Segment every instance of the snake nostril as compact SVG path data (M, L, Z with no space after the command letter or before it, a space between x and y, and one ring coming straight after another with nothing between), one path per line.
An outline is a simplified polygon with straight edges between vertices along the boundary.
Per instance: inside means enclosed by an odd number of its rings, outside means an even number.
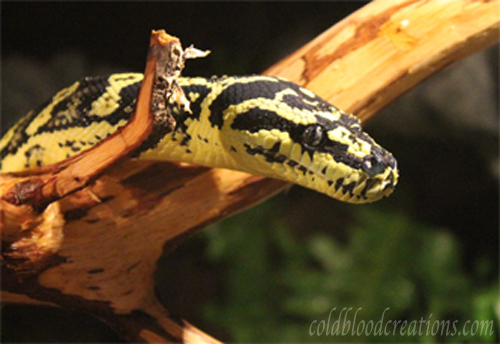
M377 154L369 156L365 157L365 158L362 164L362 169L371 177L373 177L378 174L384 171L386 166L383 159L381 159Z

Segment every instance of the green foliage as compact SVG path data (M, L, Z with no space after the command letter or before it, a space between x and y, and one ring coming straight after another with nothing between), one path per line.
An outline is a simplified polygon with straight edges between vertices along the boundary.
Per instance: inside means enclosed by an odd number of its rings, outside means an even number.
M355 207L357 223L351 230L348 244L342 245L329 235L313 233L309 238L296 239L281 221L272 216L277 203L273 200L218 224L205 232L209 237L208 256L211 261L221 263L228 268L223 302L208 305L204 316L211 323L224 326L233 341L305 342L346 341L359 342L391 341L430 342L453 341L494 341L498 333L499 304L498 285L476 285L474 276L467 275L460 267L460 250L454 237L444 230L415 223L403 215L383 212L373 207ZM463 334L464 325L469 334Z

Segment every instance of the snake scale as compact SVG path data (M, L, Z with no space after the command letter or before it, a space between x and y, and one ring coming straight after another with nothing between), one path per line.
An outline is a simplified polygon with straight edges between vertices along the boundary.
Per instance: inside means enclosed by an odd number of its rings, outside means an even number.
M164 133L157 129L134 153L134 158L185 162L205 166L233 169L288 181L323 193L340 200L352 203L372 202L392 193L398 179L396 159L362 130L359 120L352 115L344 113L310 91L282 78L262 76L214 78L182 77L177 81L191 103L191 113L174 107L176 126L174 132ZM140 73L124 73L101 77L87 77L60 91L45 103L30 112L8 131L0 140L1 172L15 172L55 163L77 154L93 146L126 124L133 112L142 77Z

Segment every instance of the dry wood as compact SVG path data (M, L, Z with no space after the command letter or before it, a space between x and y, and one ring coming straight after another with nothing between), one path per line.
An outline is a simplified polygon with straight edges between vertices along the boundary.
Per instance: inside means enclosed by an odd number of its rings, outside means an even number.
M171 319L154 295L153 274L158 259L166 248L171 249L189 235L211 223L266 199L286 187L285 183L238 172L189 166L181 164L142 162L127 160L113 164L94 184L61 198L51 211L63 216L64 225L60 225L61 217L46 218L47 223L59 224L60 247L40 274L22 275L2 265L4 301L37 303L42 302L84 310L104 320L129 340L155 342L167 341L210 342L215 341L184 322ZM436 71L492 44L498 40L500 2L450 1L407 1L376 1L348 17L284 60L267 70L266 74L284 76L309 88L340 107L361 114L364 119ZM37 211L10 204L2 209L5 222L7 212L30 216Z
M2 174L0 181L0 199L2 220L0 224L0 231L3 243L11 243L3 254L7 266L11 266L11 258L22 259L22 270L37 270L44 267L40 263L53 253L57 252L63 236L64 217L60 209L59 200L87 186L107 168L136 149L151 133L154 123L151 106L157 67L163 61L158 61L156 54L152 53L148 59L136 106L136 110L128 125L119 130L108 138L87 151L58 163L30 171L24 171L20 173ZM154 31L151 35L150 49L163 55L165 49L183 51L178 38L167 35L164 31ZM177 76L172 77L164 94L167 99L176 94L175 81L183 67L183 61L179 62L176 56L176 63L170 68L175 68ZM175 122L172 118L163 120L167 132L173 130ZM181 96L174 97L177 102L186 102ZM19 271L19 266L14 267Z
M265 71L266 74L283 76L313 91L345 111L354 113L364 121L400 95L413 87L429 76L445 67L498 42L500 25L499 1L438 1L400 0L398 1L377 1L370 3L337 24L297 51Z

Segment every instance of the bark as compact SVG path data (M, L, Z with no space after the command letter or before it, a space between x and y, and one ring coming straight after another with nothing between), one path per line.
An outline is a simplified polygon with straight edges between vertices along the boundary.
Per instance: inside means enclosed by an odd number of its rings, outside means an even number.
M159 342L212 342L216 341L182 320L174 320L157 300L154 291L153 273L158 259L165 251L172 249L190 235L212 223L262 201L287 187L286 183L233 171L197 167L192 165L135 161L123 158L119 153L103 161L98 147L80 156L36 173L12 176L3 174L0 180L2 244L2 298L4 302L48 304L84 310L108 323L125 338L134 341ZM365 120L397 97L437 71L497 42L499 37L500 3L496 1L453 1L449 2L406 0L402 1L378 1L371 3L334 26L299 50L267 70L263 74L283 76L304 86L346 111L355 113ZM147 133L150 119L144 116L143 133L114 151L123 152L141 142ZM125 128L137 128L139 124L133 122Z

